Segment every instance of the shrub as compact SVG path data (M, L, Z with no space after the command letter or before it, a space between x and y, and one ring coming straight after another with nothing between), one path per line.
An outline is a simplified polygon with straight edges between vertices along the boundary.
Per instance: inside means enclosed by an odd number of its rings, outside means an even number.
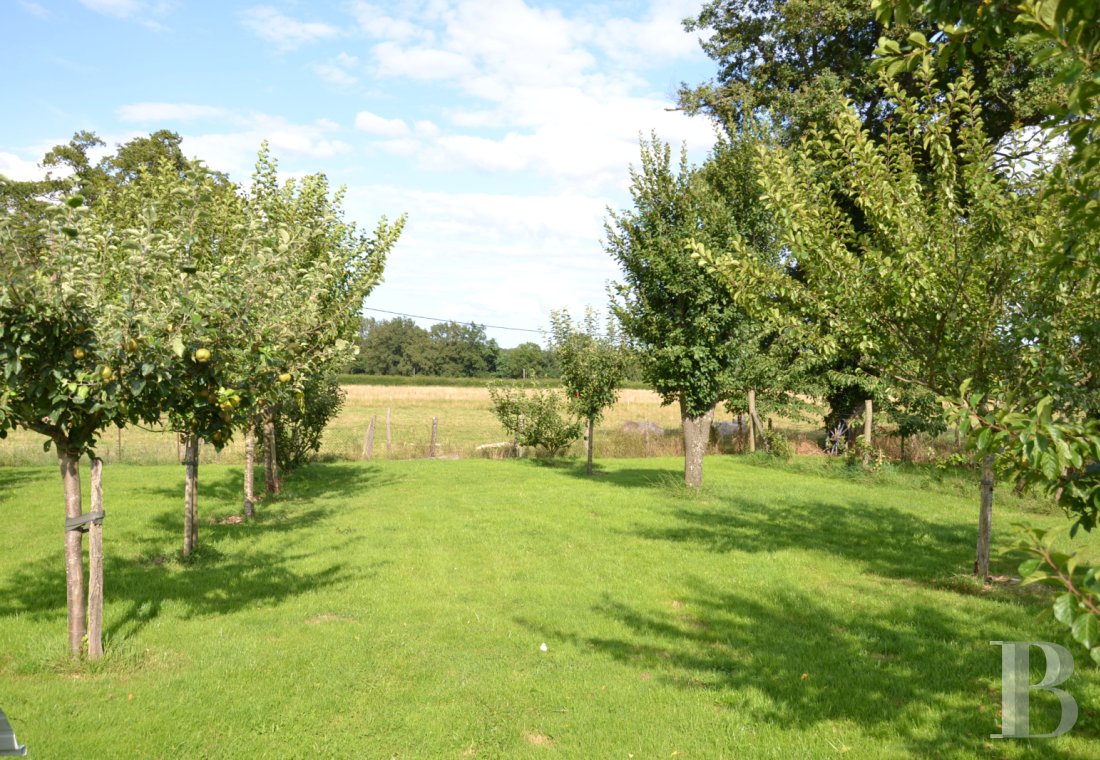
M765 445L765 449L770 456L776 457L784 460L788 460L792 458L795 452L794 446L790 440L780 432L772 430L767 430L762 432L762 437Z
M300 403L283 404L275 419L277 461L281 472L287 473L311 460L320 448L325 427L341 410L346 394L340 386L335 376L311 377L304 381ZM256 445L258 457L263 455L263 435L257 435Z
M540 448L548 457L555 457L581 436L583 428L581 421L563 415L569 404L560 390L512 387L493 383L488 388L492 404L491 410L501 424L518 445Z

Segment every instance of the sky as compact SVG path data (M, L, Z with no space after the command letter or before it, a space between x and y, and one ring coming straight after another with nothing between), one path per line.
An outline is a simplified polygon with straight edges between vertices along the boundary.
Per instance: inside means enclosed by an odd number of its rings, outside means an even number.
M368 317L393 318L387 311L426 316L422 327L443 319L536 331L548 329L550 310L566 308L578 317L586 305L606 310L608 283L618 277L617 265L602 247L607 210L629 208L629 167L637 163L640 136L655 133L701 162L715 140L709 120L672 110L680 82L696 84L714 76L715 67L680 22L700 9L702 0L594 3L526 0L435 0L394 3L275 1L265 3L195 0L1 0L0 5L0 63L8 73L0 92L0 173L17 180L39 177L43 153L81 130L95 131L110 147L163 128L181 135L183 152L247 184L261 141L268 140L284 177L324 172L334 185L346 185L345 216L370 229L380 216L409 215L405 232L387 262L385 278L365 303ZM486 333L504 347L545 339L538 333L489 327Z

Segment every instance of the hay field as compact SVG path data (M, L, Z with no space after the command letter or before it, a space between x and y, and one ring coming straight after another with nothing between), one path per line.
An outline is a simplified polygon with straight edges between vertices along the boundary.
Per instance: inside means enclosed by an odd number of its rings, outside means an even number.
M320 454L322 460L357 460L363 458L365 439L372 416L377 421L372 458L413 459L428 456L433 416L438 420L438 456L465 458L475 456L477 445L507 440L505 433L491 413L488 390L484 387L345 385L347 396L343 410L327 429ZM596 457L682 455L677 406L661 406L659 397L651 390L625 389L596 430ZM175 435L168 431L130 427L120 431L111 428L101 439L100 454L108 463L165 464L178 463L179 453ZM43 452L43 437L24 431L13 431L0 444L0 466L57 464L54 452ZM219 453L211 446L203 446L201 462L237 464L243 461L243 437L239 434ZM621 432L627 421L655 423L667 432L661 436ZM392 451L387 456L385 423L388 409L391 417ZM578 442L571 453L580 455L583 443ZM715 419L730 418L719 409Z

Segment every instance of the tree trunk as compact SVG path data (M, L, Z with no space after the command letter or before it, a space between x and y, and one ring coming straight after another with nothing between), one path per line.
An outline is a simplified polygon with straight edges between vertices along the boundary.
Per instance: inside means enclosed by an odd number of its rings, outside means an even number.
M594 418L589 418L587 426L587 466L586 471L587 475L592 475L593 469L593 444L594 422Z
M197 509L198 435L188 433L185 438L185 452L184 456L185 474L185 510L183 556L187 557L198 547Z
M277 456L276 448L277 444L274 416L270 415L265 418L263 428L265 456L265 487L267 494L278 494L281 490L281 484L278 473Z
M245 516L250 519L254 517L254 483L255 437L255 425L253 421L246 430L245 441L244 484L244 497L243 508Z
M992 518L994 483L993 455L987 455L982 459L981 468L981 482L979 523L974 574L984 582L989 576L989 569L992 528Z
M89 525L89 570L87 624L88 659L99 659L103 653L103 603L104 599L103 576L103 527L102 460L93 456L91 463L91 513L96 516Z
M764 442L766 451L769 449L767 439L763 438L764 429L759 418L756 407L756 397L754 389L750 389L748 393L749 413L752 424L750 427L750 435L751 439L750 448L750 452L755 452L755 437L758 433L762 438Z
M72 528L66 527L65 536L65 554L69 640L70 654L75 657L82 655L86 614L83 569L83 536L79 527ZM56 442L63 488L67 521L81 517L82 510L78 456L65 448L65 444Z
M684 402L681 397L680 404L684 442L685 468L685 484L694 488L698 488L702 485L703 465L703 459L709 439L709 434L715 406L711 406L705 414L695 417L689 416Z

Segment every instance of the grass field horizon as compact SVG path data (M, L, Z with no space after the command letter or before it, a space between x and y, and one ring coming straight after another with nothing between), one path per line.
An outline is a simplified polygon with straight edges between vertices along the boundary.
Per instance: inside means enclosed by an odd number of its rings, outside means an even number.
M239 523L241 468L217 464L200 469L201 551L189 564L178 560L182 529L182 467L113 465L105 468L107 657L98 664L70 663L66 653L60 486L55 467L0 468L0 703L33 757L242 757L489 758L1096 757L1100 674L1047 613L1048 596L1004 583L983 589L970 578L977 511L975 493L956 479L900 470L865 474L803 457L786 466L746 457L708 457L701 493L681 487L682 462L676 458L606 459L591 479L576 462L418 460L315 464L291 476L285 496L260 504L257 520ZM1077 655L1078 671L1065 685L1082 708L1077 727L1058 740L997 740L1001 654L995 640L1044 640L1064 643ZM1014 519L1065 530L1066 517L1038 501L999 496L995 521L995 575L1014 575L1016 559L998 554L1011 540ZM1043 692L1032 697L1032 730L1051 730L1058 706ZM1074 543L1095 560L1100 542L1091 536Z

